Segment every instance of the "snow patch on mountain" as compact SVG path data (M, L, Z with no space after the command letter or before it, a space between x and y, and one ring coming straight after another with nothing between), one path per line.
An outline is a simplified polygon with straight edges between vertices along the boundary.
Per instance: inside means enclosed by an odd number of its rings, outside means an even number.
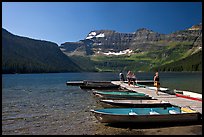
M125 50L117 52L111 52L109 51L108 53L104 53L102 54L109 55L120 55L129 54L133 52L132 50L128 49Z
M66 49L64 48L60 48L61 51L66 51Z
M99 34L95 37L105 37L105 34L103 32L102 34Z
M95 35L98 33L94 32L91 32L91 34L90 32L86 38L87 39L91 39L95 37L105 37L105 34L103 33L99 33L101 34Z

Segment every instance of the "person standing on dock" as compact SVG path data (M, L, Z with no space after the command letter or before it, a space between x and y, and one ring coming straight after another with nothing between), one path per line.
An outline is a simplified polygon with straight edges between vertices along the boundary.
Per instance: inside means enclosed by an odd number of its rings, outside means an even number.
M158 91L160 87L159 76L158 72L156 72L154 78L154 85L156 88L156 93L158 96Z
M129 87L130 85L130 83L133 82L133 86L135 86L135 83L136 77L134 73L130 71L128 71L127 75L126 75Z
M126 81L125 80L124 75L122 72L122 70L119 74L120 80L122 82Z

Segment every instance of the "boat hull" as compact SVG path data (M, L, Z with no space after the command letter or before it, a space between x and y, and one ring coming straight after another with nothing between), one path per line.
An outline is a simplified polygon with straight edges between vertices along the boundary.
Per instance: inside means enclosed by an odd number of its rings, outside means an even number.
M162 102L155 99L154 100L152 99L150 100L100 100L100 101L102 105L102 106L107 108L108 107L112 108L113 107L139 107L143 108L148 107L168 107L173 106L168 102Z
M106 95L98 94L94 94L95 96L100 98L103 99L129 99L138 100L145 99L143 100L149 99L153 99L149 96L129 96L125 95L127 96L123 95Z
M165 92L170 90L167 88L160 87L159 90L160 91ZM158 88L154 87L145 87L151 90L156 90Z
M177 90L175 89L174 91L176 96L179 97L185 98L193 100L202 101L202 94L200 94L188 91Z
M88 85L93 84L112 84L111 81L95 81L85 80L83 81L67 81L66 84L68 86L80 86L90 84Z
M182 94L176 93L175 95L178 97L187 98L187 99L201 101L202 103L202 99L189 96L187 96Z
M200 120L197 118L199 117L198 114L192 113L187 113L185 114L181 114L163 115L131 115L115 115L99 114L95 114L95 116L99 122L104 123L128 123L149 122L185 122L196 121Z
M120 87L120 85L108 84L87 84L85 85L81 85L80 88L83 89L119 89Z
M98 97L100 98L113 99L150 99L152 98L147 95L141 93L131 92L122 91L120 92L114 91L112 92L108 91L110 92L100 91L93 91L93 94Z
M95 110L91 110L98 121L102 123L128 123L147 122L183 122L198 121L201 119L200 114L199 112L186 112L182 111L179 107L159 107L155 108L110 108Z

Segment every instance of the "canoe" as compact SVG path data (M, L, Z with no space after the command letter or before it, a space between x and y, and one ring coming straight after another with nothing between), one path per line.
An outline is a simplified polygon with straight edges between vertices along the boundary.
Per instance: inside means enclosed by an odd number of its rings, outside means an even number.
M172 106L169 102L156 100L157 99L152 100L154 99L148 100L123 100L111 99L113 100L109 99L104 100L106 99L102 100L99 101L102 102L102 106L109 107L162 107L166 106L167 107Z
M189 99L193 100L202 101L202 94L196 93L193 92L180 90L174 89L174 92L177 97L180 97Z
M116 85L111 83L107 84L108 83L86 83L85 85L81 85L80 88L83 89L116 89L120 88L120 85Z
M127 91L101 91L95 90L94 89L93 94L101 98L116 98L131 99L148 99L152 98L147 95L143 93L139 93L130 91L131 92Z
M161 107L151 108L153 107L145 108L109 108L94 110L90 110L94 115L99 122L104 123L128 123L147 122L183 122L196 121L200 120L200 113L198 112L183 112L180 107L177 107L173 106L171 107Z

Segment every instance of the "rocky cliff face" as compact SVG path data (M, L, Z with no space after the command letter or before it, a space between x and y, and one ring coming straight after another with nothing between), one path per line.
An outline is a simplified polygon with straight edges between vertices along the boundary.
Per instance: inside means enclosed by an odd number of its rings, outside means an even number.
M137 49L145 51L150 49L152 50L156 49L158 50L160 46L165 46L169 44L171 42L190 42L193 44L202 46L202 40L201 42L202 37L202 27L198 27L199 25L198 26L197 24L196 29L190 29L179 31L169 34L161 34L154 32L150 30L145 29L141 29L137 30L136 35L132 41L131 42L131 48L133 49Z
M130 42L135 36L135 34L123 33L119 33L115 31L109 30L99 30L95 31L91 31L84 40L82 40L79 42L72 43L68 42L65 43L60 45L61 50L65 53L70 55L74 55L71 53L79 50L77 49L82 46L86 46L89 52L87 52L81 51L82 54L80 55L100 54L100 52L107 52L111 51L118 52L122 50L126 50L129 46Z
M190 28L187 30L202 30L202 23L201 23L197 25L194 25Z
M192 45L200 47L202 47L202 24L198 24L200 25L195 25L188 29L179 31L169 34L161 34L145 28L138 29L136 32L132 33L121 33L111 30L99 30L91 31L84 40L80 40L79 42L68 42L61 44L60 48L65 54L70 55L84 55L101 54L105 54L109 52L114 52L116 53L127 50L132 50L135 52L139 52L151 50L158 50L167 45L171 42L192 42Z
M165 35L164 34L160 34L151 30L150 30L143 28L142 29L138 29L135 33L135 37L132 40L130 44L130 49L138 51L156 50L157 50L161 47L159 46L163 46L164 45L157 42L160 41L164 39L165 39Z

